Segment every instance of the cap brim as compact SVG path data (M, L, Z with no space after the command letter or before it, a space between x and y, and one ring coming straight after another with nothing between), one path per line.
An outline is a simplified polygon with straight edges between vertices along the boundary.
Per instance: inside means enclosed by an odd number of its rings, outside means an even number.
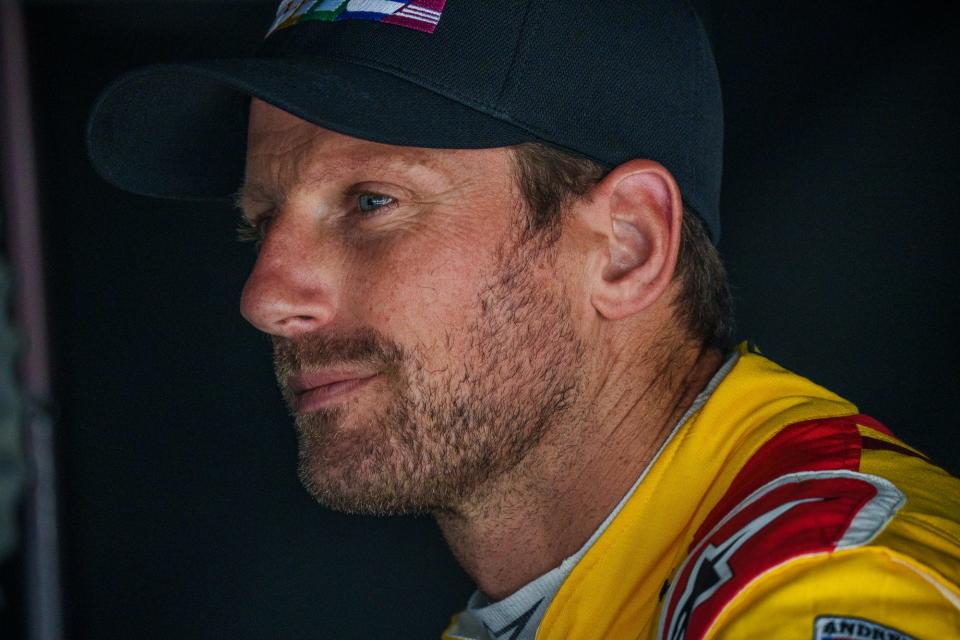
M249 100L252 95L310 122L344 134L388 144L441 148L479 148L503 146L539 139L520 125L480 105L469 105L386 71L343 61L315 58L262 58L202 61L188 64L151 66L122 76L106 90L95 105L88 124L87 139L91 161L102 176L114 185L142 195L183 199L218 199L230 197L242 183L246 140L246 122Z

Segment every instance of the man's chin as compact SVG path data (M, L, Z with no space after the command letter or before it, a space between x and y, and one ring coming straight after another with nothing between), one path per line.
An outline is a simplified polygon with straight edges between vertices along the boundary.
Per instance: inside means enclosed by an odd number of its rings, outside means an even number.
M332 510L345 513L377 516L422 514L434 511L431 506L397 490L397 482L385 482L383 478L362 478L356 473L343 474L340 469L320 468L310 460L301 460L299 471L300 480L305 488L318 503Z
M297 420L299 439L299 459L298 472L302 484L320 504L337 511L356 514L379 515L419 514L431 511L434 506L425 495L437 496L435 491L424 491L424 485L430 483L429 476L421 463L414 461L411 452L398 451L394 442L373 425L349 424L347 416L325 416L334 419L318 421L316 415L304 416Z

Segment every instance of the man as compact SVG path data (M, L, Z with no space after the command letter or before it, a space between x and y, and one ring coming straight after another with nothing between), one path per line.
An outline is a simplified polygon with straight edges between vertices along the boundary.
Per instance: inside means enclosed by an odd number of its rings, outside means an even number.
M944 638L960 634L960 484L848 402L733 342L730 295L716 250L722 125L719 85L707 40L693 12L682 2L615 3L310 1L284 2L256 58L149 68L122 78L100 99L90 125L91 154L104 177L138 193L183 198L226 196L237 188L247 237L260 245L257 261L244 289L240 310L251 323L274 338L276 376L298 428L302 482L321 503L344 511L381 514L431 512L478 589L444 634L448 638Z

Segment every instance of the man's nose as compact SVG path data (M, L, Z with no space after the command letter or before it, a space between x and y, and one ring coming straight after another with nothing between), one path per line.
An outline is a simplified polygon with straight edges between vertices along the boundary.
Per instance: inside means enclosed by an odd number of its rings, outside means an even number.
M261 246L255 265L245 284L241 299L241 313L245 319L260 330L273 336L295 338L323 328L335 317L337 308L336 271L332 247L319 239L315 228L281 217L273 222Z

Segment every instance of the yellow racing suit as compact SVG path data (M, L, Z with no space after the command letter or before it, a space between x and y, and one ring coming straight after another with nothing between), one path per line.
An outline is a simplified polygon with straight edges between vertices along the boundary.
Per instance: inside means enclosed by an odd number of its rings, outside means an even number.
M536 635L538 640L642 639L689 640L711 639L858 640L960 639L960 482L838 396L742 347L739 359L702 407L679 427L656 457L619 512L568 575L548 607Z

